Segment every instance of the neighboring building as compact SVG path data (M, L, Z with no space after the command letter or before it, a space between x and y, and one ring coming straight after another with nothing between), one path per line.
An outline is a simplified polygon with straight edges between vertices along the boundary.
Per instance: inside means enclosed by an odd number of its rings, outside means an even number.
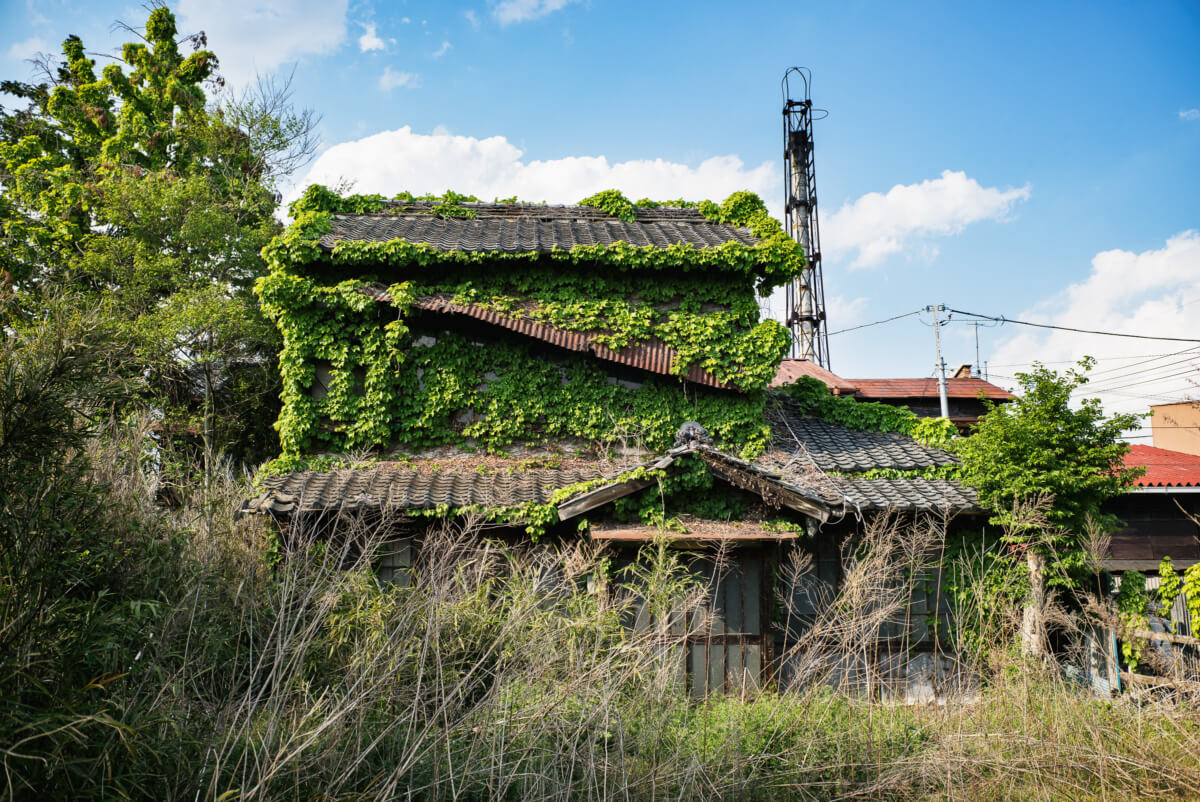
M1153 442L1155 447L1200 456L1200 401L1185 401L1175 403L1154 405L1150 405Z
M780 386L793 382L800 376L809 376L825 383L835 394L852 396L857 400L907 407L920 417L938 417L941 413L938 381L934 378L842 378L805 360L787 359L782 362L772 386ZM969 371L959 370L955 375L946 379L946 390L950 419L962 433L966 434L986 411L985 401L1000 404L1015 399L1013 394L981 378L969 376Z
M284 409L278 425L285 454L242 513L269 515L282 522L336 526L340 515L367 515L389 521L397 543L384 569L401 576L429 525L468 512L487 521L494 536L527 540L529 531L550 542L583 537L611 544L619 560L633 560L639 545L662 535L696 553L695 569L711 584L713 621L689 647L686 662L695 693L752 684L787 673L777 659L812 620L818 593L796 600L802 621L779 621L775 568L798 548L811 554L820 581L837 587L845 547L868 516L972 516L980 511L974 491L948 480L862 478L875 469L912 472L948 464L955 458L898 434L856 431L808 417L767 391L789 342L779 323L759 320L755 294L789 280L803 264L793 243L745 196L697 209L629 206L618 218L596 207L340 199L310 188L289 232L268 249L272 272L258 287L265 308L283 332ZM944 601L933 591L913 624L913 643L934 645L926 617L947 614ZM359 468L330 468L345 452L370 453L381 461ZM716 547L731 549L726 567L717 570Z
M1200 561L1200 470L1200 456L1144 445L1132 445L1125 458L1125 467L1144 467L1146 472L1127 493L1107 503L1105 510L1116 515L1125 523L1125 527L1113 535L1108 566L1113 570L1156 571L1162 558L1169 555L1177 568L1182 569Z

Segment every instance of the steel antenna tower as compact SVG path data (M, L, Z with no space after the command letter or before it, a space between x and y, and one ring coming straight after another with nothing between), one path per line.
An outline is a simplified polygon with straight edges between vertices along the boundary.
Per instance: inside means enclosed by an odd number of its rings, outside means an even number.
M786 290L787 324L792 334L791 357L811 360L826 368L830 368L823 287L816 188L812 122L827 116L826 110L813 109L810 97L811 73L807 68L792 67L786 71L782 81L784 138L785 190L785 223L788 234L800 244L808 262L801 275L790 282ZM804 92L802 98L793 97L792 82L799 83L795 88Z

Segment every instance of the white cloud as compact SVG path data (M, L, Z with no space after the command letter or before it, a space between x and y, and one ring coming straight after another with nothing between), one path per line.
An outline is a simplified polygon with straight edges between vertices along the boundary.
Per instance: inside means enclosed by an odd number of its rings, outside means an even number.
M968 224L986 219L1003 220L1015 203L1030 196L1030 186L1004 190L984 187L964 173L945 170L938 179L928 179L918 184L896 185L885 194L872 192L844 205L822 225L822 246L827 254L836 259L855 252L850 269L876 266L888 256L913 248L927 257L936 256L937 248L926 241L927 237L956 235Z
M477 13L473 10L469 9L461 13L474 30L479 30L481 24Z
M30 58L40 52L44 52L49 50L49 45L40 37L34 36L25 40L17 42L10 46L7 52L8 57L13 60L22 60Z
M384 50L386 45L383 39L377 35L377 27L373 22L361 25L364 29L364 33L358 40L359 47L361 52L365 52L377 50Z
M763 195L774 194L778 180L776 164L766 163L748 169L739 157L731 155L708 158L695 167L659 159L611 163L603 156L575 156L549 160L525 160L523 152L501 135L482 139L453 135L441 128L432 134L418 134L406 127L335 145L320 155L292 193L293 197L311 182L333 186L343 179L354 181L354 192L392 194L405 190L417 193L440 192L450 188L486 199L516 195L523 200L571 204L602 189L617 188L633 200L643 197L721 200L735 190L748 189Z
M452 46L450 42L444 40L441 45L439 49L432 54L432 58L439 58L446 54L446 53Z
M307 56L332 52L345 41L347 34L346 15L348 0L180 0L179 11L181 33L203 30L207 33L209 46L219 57L221 74L235 86L247 83L258 73L268 73L282 64Z
M575 0L502 0L493 6L492 15L503 25L535 19L559 10Z
M410 24L412 20L408 17L404 17L400 20L402 24Z
M415 88L418 86L418 75L414 73L393 70L389 64L384 70L379 79L379 87L384 90L389 90L402 87Z
M1185 110L1180 110L1178 114L1181 120L1195 120L1200 119L1200 108L1192 108Z
M1190 229L1168 239L1163 247L1138 253L1121 250L1104 251L1093 257L1089 276L1016 316L1020 320L1085 329L1179 338L1200 338L1200 232ZM1145 412L1149 404L1200 398L1200 344L1132 339L1012 326L1010 336L992 356L996 372L1010 375L1035 360L1059 369L1088 354L1100 359L1092 379L1078 395L1101 398L1107 411Z

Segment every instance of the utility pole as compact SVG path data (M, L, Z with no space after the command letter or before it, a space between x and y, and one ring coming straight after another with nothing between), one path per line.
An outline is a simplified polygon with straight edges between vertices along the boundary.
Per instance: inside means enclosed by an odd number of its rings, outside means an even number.
M949 414L945 375L945 366L940 347L940 328L943 324L940 320L940 313L947 309L943 304L926 306L925 311L933 313L934 324L936 360L935 369L937 373L941 415L941 417L949 419Z
M975 355L976 357L972 373L974 376L978 377L982 376L982 365L980 361L978 328L979 328L978 320L973 323L974 327L975 341Z

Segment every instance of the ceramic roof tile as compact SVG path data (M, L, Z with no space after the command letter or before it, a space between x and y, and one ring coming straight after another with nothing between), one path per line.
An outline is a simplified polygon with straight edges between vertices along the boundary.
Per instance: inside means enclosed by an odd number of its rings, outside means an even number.
M760 241L747 229L711 223L694 209L640 210L637 221L627 223L590 207L517 204L466 204L477 217L443 217L431 214L429 204L394 205L387 213L367 214L337 214L333 216L332 230L320 238L320 246L329 251L340 241L386 241L396 239L431 245L440 250L450 251L516 253L537 252L619 242L663 248L678 243L704 249L732 242L752 246Z
M770 415L775 448L787 452L804 452L821 471L856 472L877 469L913 470L951 464L957 461L955 457L941 450L929 448L902 434L855 430L817 418L807 417L794 403L783 401Z
M469 467L453 470L415 470L406 463L380 463L369 467L326 471L306 471L268 477L263 483L263 493L241 505L240 514L267 513L287 515L297 512L354 512L367 510L398 511L412 509L433 509L440 505L463 507L472 505L493 506L517 506L528 502L546 504L558 488L605 476L598 463L595 468L549 469L531 469L514 472L483 473Z
M834 476L828 478L829 486L839 494L847 507L867 511L944 512L977 512L981 510L977 494L973 488L952 480L906 479L868 479ZM828 487L822 494L829 494Z

